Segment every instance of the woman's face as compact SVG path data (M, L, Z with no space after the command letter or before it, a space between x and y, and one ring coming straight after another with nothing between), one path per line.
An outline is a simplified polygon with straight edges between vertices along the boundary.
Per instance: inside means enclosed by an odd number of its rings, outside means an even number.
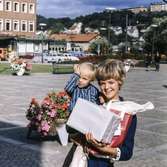
M99 84L101 91L108 101L109 100L118 100L119 98L119 82L117 80L113 79L107 79L109 80L99 81Z

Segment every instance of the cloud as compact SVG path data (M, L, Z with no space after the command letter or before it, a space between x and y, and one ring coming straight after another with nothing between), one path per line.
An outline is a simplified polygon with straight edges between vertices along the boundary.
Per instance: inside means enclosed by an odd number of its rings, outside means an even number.
M90 14L90 13L103 11L106 7L124 8L140 6L147 6L151 3L156 2L153 0L110 0L38 0L38 3L37 8L38 14L42 15L46 17L52 17L56 18L65 17L71 17L73 18L82 15Z

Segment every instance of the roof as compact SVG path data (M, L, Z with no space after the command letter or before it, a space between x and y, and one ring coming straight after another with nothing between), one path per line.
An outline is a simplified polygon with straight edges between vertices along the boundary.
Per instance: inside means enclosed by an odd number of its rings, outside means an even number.
M50 37L50 39L59 40L63 40L73 42L89 42L94 39L95 39L100 35L96 33L88 33L86 34L52 34Z

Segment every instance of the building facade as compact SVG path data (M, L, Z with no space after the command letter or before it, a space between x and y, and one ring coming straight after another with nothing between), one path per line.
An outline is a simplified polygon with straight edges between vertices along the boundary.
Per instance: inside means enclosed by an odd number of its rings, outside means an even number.
M147 7L139 6L141 7L129 8L127 9L133 12L133 13L137 14L141 12L147 12L148 10L148 8Z
M84 51L88 51L91 44L98 39L101 38L99 34L97 33L88 33L86 34L52 34L50 37L51 40L61 41L65 41L67 45L66 44L66 49L65 47L62 49L58 48L60 49L54 49L54 50L58 51L56 50L63 51L61 50L68 51L76 51L74 52L81 51L79 52ZM53 49L53 45L52 47L51 51Z
M0 0L0 36L10 36L27 37L31 37L31 38L35 36L36 28L36 0Z
M156 12L167 11L167 4L163 3L152 3L150 6L150 11L152 12Z

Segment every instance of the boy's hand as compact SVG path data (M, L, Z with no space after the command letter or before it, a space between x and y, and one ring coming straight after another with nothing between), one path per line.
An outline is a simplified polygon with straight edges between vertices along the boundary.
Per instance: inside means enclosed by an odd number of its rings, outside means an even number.
M80 65L79 64L75 64L73 68L74 69L74 73L78 74L79 76L80 74Z

